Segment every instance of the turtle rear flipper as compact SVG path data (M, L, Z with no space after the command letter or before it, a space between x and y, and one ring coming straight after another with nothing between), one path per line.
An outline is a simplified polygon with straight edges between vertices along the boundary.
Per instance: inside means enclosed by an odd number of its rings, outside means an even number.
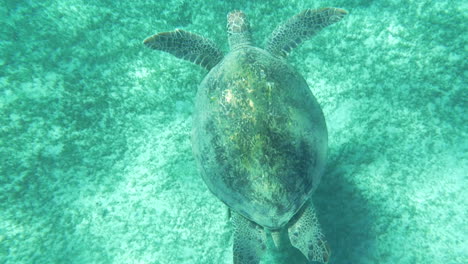
M175 56L195 63L209 70L219 63L223 57L222 53L212 41L203 37L183 30L178 29L174 31L158 33L145 39L143 42L146 46L153 49L167 52Z
M321 229L316 216L314 208L311 202L307 202L303 207L293 218L288 229L289 237L292 245L301 251L309 261L316 261L324 263L327 263L330 257L331 251L321 231Z
M266 50L273 54L281 56L287 56L291 50L327 26L328 26L341 20L347 13L345 10L337 8L322 8L313 10L307 9L294 16L284 23L280 25L272 32L267 41Z
M258 264L260 261L266 250L266 236L265 232L262 227L247 219L237 213L232 212L232 216L234 229L233 254L234 264Z

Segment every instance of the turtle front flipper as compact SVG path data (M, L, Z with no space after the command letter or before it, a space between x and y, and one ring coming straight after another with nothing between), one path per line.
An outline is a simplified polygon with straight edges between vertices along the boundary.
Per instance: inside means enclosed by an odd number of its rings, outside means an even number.
M287 56L291 50L324 28L341 20L347 13L345 10L337 8L322 8L320 9L307 9L294 16L284 23L278 26L271 34L267 41L266 50L273 54L281 56Z
M203 37L183 30L178 29L174 31L158 33L145 39L143 42L146 46L153 49L167 52L175 56L195 63L209 70L219 63L223 57L222 52L216 47L215 43L210 40Z
M309 261L316 261L324 263L328 262L331 252L330 248L325 240L316 216L314 208L311 202L307 202L303 207L293 218L288 229L289 237L292 245L301 251Z
M234 264L258 264L266 250L266 236L265 232L262 227L249 220L245 218L239 214L232 212L232 217L234 229L233 254Z

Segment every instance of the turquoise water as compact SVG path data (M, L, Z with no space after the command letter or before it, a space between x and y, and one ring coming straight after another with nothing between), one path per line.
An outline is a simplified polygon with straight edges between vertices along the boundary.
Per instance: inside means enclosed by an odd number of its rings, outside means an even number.
M207 72L196 65L144 47L141 40L153 33L181 28L210 38L226 52L225 14L234 9L242 9L250 18L255 41L259 46L277 24L304 9L331 6L347 9L350 13L343 21L328 28L293 52L287 59L305 78L323 109L329 130L329 154L327 170L313 198L322 227L332 249L331 263L353 264L358 263L468 263L467 192L468 151L467 26L468 4L464 1L285 1L167 1L106 1L57 0L53 1L2 1L0 12L0 263L231 263L232 228L222 203L208 191L198 174L191 150L190 135L196 88Z

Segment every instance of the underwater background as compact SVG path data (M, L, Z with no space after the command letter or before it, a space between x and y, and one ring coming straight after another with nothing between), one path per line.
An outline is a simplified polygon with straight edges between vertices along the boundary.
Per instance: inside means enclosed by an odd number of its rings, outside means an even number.
M467 40L468 2L443 0L321 1L282 0L268 1L132 1L84 0L16 1L3 0L0 6L0 263L232 263L232 228L224 205L210 193L198 174L191 151L190 136L196 88L207 72L199 66L144 47L142 40L153 33L180 28L211 38L227 53L226 13L241 8L250 18L254 39L259 46L277 25L306 8L332 6L346 9L350 14L340 22L329 27L293 51L288 60L305 78L323 109L329 130L329 154L326 172L313 198L321 225L332 249L331 263L439 263L468 264L467 186L468 164L468 93Z

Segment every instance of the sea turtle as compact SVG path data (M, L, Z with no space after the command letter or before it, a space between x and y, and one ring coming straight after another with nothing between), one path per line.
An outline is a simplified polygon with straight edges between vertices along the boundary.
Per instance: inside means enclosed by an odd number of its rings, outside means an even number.
M199 86L196 99L192 136L193 152L203 179L210 191L230 208L234 227L233 250L234 263L259 263L269 245L280 249L302 251L304 261L328 262L330 251L319 226L310 197L318 185L325 164L327 148L327 129L322 111L303 77L286 62L285 58L292 49L325 27L339 21L348 13L344 10L338 8L306 9L277 27L267 39L265 50L253 45L248 19L242 11L234 11L228 14L227 28L230 52L224 55L211 40L183 30L159 33L145 39L144 44L150 48L167 52L200 65L210 71Z

